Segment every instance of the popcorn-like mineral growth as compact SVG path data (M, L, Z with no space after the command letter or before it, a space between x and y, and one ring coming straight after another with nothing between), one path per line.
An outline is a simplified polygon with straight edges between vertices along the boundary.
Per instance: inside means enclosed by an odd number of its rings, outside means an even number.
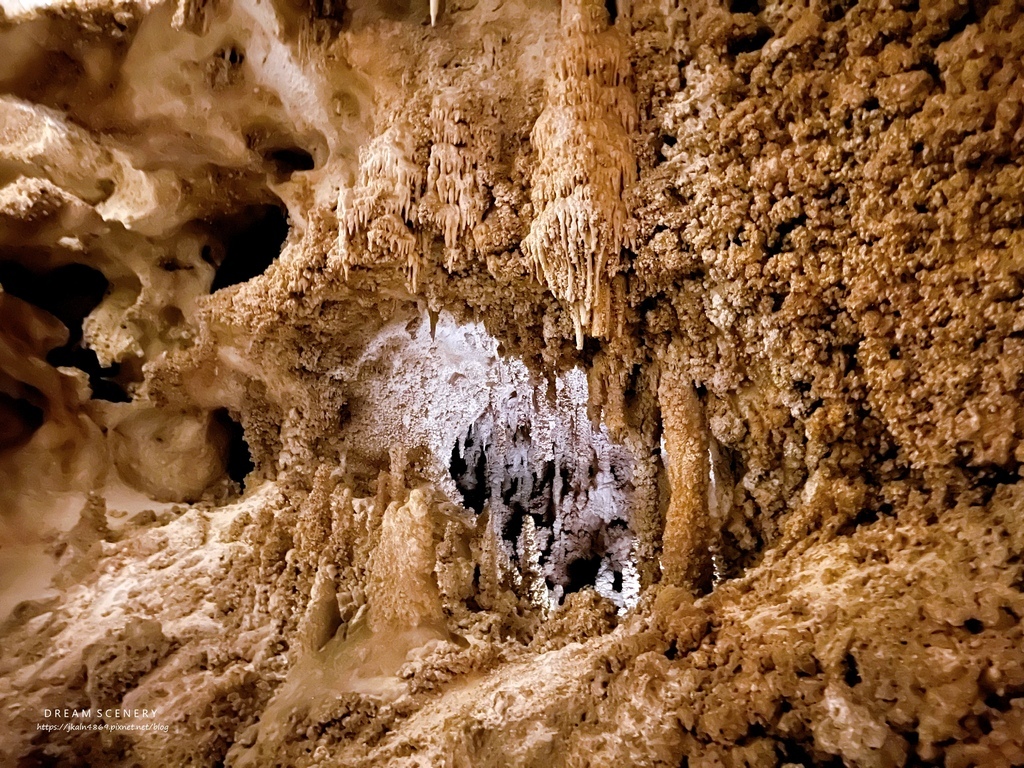
M0 763L23 766L677 766L1010 767L1024 765L1024 392L1024 10L1015 1L735 0L294 0L0 0L0 550Z

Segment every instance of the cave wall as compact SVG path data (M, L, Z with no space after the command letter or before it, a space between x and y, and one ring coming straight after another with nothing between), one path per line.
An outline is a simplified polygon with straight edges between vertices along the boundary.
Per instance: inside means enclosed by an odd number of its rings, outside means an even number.
M184 0L0 5L0 573L1 757L12 765L1011 766L1024 764L1022 276L1024 245L1024 10L1016 1L897 0L744 2L419 0ZM113 732L39 730L45 706L154 709L164 729Z

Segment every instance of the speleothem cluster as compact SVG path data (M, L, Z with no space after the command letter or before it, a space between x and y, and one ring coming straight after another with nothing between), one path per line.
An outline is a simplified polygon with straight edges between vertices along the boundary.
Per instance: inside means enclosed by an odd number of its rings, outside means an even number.
M140 0L2 0L0 21L0 537L0 763L16 766L583 766L1008 768L1024 765L1024 55L1024 7L1011 0L215 0L154 4Z

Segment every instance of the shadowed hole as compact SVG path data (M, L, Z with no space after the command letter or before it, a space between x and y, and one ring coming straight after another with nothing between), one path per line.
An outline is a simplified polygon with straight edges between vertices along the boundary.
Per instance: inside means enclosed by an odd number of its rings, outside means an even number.
M275 173L280 176L289 176L295 172L312 170L315 166L315 161L311 153L301 148L295 147L269 149L264 155L265 160L271 165Z
M957 18L951 22L945 35L940 42L950 41L961 34L970 26L979 24L988 11L991 6L995 4L989 0L975 0L963 6L963 13Z
M0 261L0 282L6 292L52 314L69 329L69 344L76 344L82 337L82 324L85 318L100 302L107 292L108 282L101 272L82 264L67 264L42 274L35 273L19 263L11 261Z
M841 20L856 4L858 0L839 0L841 1L828 4L823 10L823 17L826 22L836 22Z
M767 42L774 36L772 29L766 26L761 26L757 30L730 40L727 47L728 53L733 56L743 53L751 53L762 49Z
M47 362L54 366L71 366L83 370L88 376L94 399L112 402L130 402L131 398L116 380L120 370L120 365L116 363L108 367L101 366L94 351L79 345L72 347L66 346L51 351L47 356Z
M226 409L220 409L214 413L215 420L224 428L227 435L228 441L226 464L228 476L244 490L246 483L246 478L254 471L255 467L248 444L245 439L244 429L241 424L232 418Z
M601 564L601 558L597 555L585 558L579 558L569 563L566 569L568 580L564 590L565 594L579 591L594 584Z
M27 441L36 430L42 425L44 418L43 410L24 399L12 397L0 391L0 450L6 449L20 445Z
M859 671L856 659L852 653L847 653L844 662L844 680L847 685L852 688L859 684L862 680Z
M738 14L751 14L756 15L760 13L762 9L759 0L730 0L728 6L731 13Z
M472 426L463 441L457 441L453 448L449 466L450 472L463 499L465 507L478 514L482 513L488 496L486 455L484 450L476 448ZM470 460L474 464L470 468Z
M224 250L223 258L218 265L210 292L248 281L264 273L280 253L289 230L286 210L281 207L268 205L249 208L241 214L213 222L214 235L223 236Z
M102 272L82 264L68 264L41 274L33 272L20 263L4 260L0 265L0 281L5 291L53 315L68 328L68 343L47 352L46 359L51 366L79 368L87 374L94 399L116 402L127 402L131 399L116 379L120 366L100 366L96 353L82 344L84 320L98 305L107 293L109 283Z

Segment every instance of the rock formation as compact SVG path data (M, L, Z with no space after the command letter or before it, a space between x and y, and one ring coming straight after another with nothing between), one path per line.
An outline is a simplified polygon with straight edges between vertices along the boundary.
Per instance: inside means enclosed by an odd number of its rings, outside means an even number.
M16 766L663 766L1012 768L1024 764L1024 8L1014 0L255 0L0 0L0 764Z

